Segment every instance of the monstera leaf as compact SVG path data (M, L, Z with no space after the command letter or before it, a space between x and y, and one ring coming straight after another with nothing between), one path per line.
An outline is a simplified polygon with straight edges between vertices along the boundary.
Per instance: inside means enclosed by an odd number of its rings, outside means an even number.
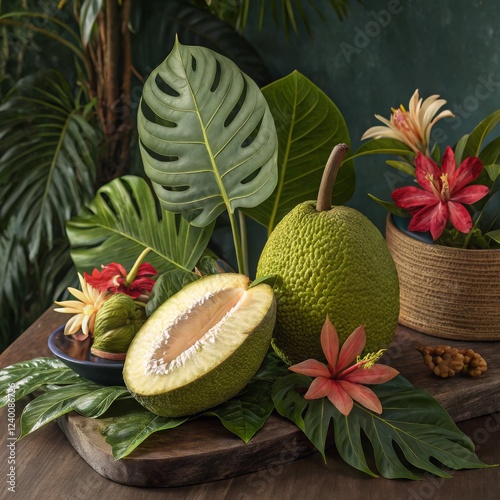
M67 225L67 232L71 247L71 255L78 270L89 272L95 267L115 261L129 269L143 250L148 247L152 249L146 258L160 273L176 269L191 271L205 250L212 232L213 225L202 228L196 228L183 218L169 212L158 211L153 194L144 179L132 176L124 176L103 186L84 212L70 220Z
M323 171L333 147L339 143L351 144L346 124L342 115L333 102L316 86L299 72L295 71L286 77L265 87L263 93L268 103L276 123L279 145L278 167L279 175L278 185L271 196L257 207L245 210L245 213L267 228L269 234L283 217L298 204L304 201L316 199ZM333 200L334 204L341 204L348 200L354 191L355 178L353 162L347 161L342 165L336 181Z
M155 69L145 83L138 118L141 153L146 174L151 180L162 207L171 212L192 214L191 224L202 227L211 223L225 210L232 216L238 207L253 207L265 200L273 191L277 181L276 157L277 143L274 122L264 97L255 83L237 68L233 62L206 48L185 46L176 41L174 48L165 61Z

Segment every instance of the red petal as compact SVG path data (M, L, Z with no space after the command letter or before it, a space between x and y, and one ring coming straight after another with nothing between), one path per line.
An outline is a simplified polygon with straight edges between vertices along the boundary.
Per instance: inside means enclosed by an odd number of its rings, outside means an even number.
M330 378L331 374L327 366L319 361L312 359L307 360L289 367L288 369L293 372L313 377L321 377Z
M441 170L443 174L447 174L450 179L454 175L456 168L456 163L455 156L453 150L450 146L447 146L442 158L441 166Z
M137 273L137 277L149 276L153 276L157 274L157 270L149 263L145 262L140 265Z
M461 203L470 204L474 203L482 198L489 193L489 189L487 186L481 185L471 185L465 187L458 191L454 193L450 200Z
M304 394L304 399L319 399L324 397L328 395L331 389L331 384L333 381L327 378L321 377L317 377L319 378L314 379L305 395Z
M453 194L457 192L474 180L479 176L483 168L481 160L476 157L467 157L461 164L453 176L449 179L449 183L451 195L453 198Z
M445 228L449 217L448 211L448 207L446 203L439 203L435 208L431 218L430 230L432 238L435 240L441 235Z
M321 343L322 349L328 362L328 365L332 375L335 373L335 366L339 353L339 340L338 335L327 314L327 317L321 331Z
M434 194L412 186L395 189L391 195L396 205L402 208L407 209L424 206L432 204L436 204L439 200Z
M362 324L351 333L342 346L339 356L337 364L335 368L335 373L338 373L351 364L355 360L358 355L360 355L364 348L366 343L366 336L364 328L366 328Z
M469 213L465 207L459 203L450 202L448 202L449 218L452 225L459 231L463 233L467 233L471 230L472 226L472 221L471 217Z
M345 381L340 381L338 382L341 386L351 398L359 403L365 407L379 414L382 413L382 405L379 399L374 392L370 389L362 385L349 382Z
M440 180L441 172L434 161L420 153L418 153L415 159L416 175L418 183L427 191L431 193L434 192L430 186L430 181L426 178L429 174L434 180Z
M346 376L341 379L344 380L355 383L370 384L379 384L384 383L396 377L399 373L397 370L389 366L380 364L376 364L371 367L366 369L362 367L346 375Z
M408 227L409 231L426 231L430 230L433 238L435 240L440 236L446 225L448 218L448 211L445 203L440 202L432 206L427 206L418 211L413 217Z
M332 380L330 386L330 390L327 396L330 402L345 416L349 414L353 407L353 400L345 390L336 382Z

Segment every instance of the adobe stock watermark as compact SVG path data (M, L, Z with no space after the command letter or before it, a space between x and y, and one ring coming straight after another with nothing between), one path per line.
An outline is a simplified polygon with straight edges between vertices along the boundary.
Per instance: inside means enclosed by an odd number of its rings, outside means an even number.
M371 18L364 26L363 29L358 26L354 28L354 35L352 44L341 42L339 46L347 62L351 62L354 54L360 54L362 50L369 46L372 39L378 36L391 22L394 16L400 14L403 10L400 0L388 0L387 8L377 11L372 10L369 14Z
M15 394L18 387L16 383L10 383L7 392L8 399L7 408L7 431L6 446L8 450L7 459L7 490L12 493L15 493L16 489L16 409L15 402L16 398Z

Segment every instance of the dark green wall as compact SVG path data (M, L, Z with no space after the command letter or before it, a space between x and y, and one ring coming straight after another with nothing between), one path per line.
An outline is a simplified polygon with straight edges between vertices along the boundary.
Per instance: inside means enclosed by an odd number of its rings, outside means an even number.
M377 113L389 117L390 109L402 103L406 106L415 89L419 89L422 97L438 93L448 101L447 108L455 112L457 118L440 121L435 128L436 138L444 145L453 143L493 110L500 108L500 2L496 0L461 0L447 1L425 0L368 0L362 5L353 0L349 18L343 22L339 21L327 0L315 2L320 5L326 19L322 22L312 9L306 9L314 32L311 40L302 25L287 43L282 29L276 27L270 15L270 8L262 30L257 29L256 15L252 16L245 35L258 50L268 67L274 80L298 69L328 94L345 116L354 148L359 147L361 134L370 126L378 124L373 115ZM367 197L367 191L387 200L393 188L401 184L401 179L378 157L356 160L357 185L355 195L349 204L362 211L382 229L386 212Z

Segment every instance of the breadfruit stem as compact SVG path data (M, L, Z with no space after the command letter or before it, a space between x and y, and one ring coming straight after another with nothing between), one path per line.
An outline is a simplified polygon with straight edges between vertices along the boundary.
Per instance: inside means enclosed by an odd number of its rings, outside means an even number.
M321 181L316 205L316 209L318 212L327 211L332 208L331 203L333 188L337 177L338 171L342 163L344 157L349 148L346 144L342 143L334 147L326 164Z

